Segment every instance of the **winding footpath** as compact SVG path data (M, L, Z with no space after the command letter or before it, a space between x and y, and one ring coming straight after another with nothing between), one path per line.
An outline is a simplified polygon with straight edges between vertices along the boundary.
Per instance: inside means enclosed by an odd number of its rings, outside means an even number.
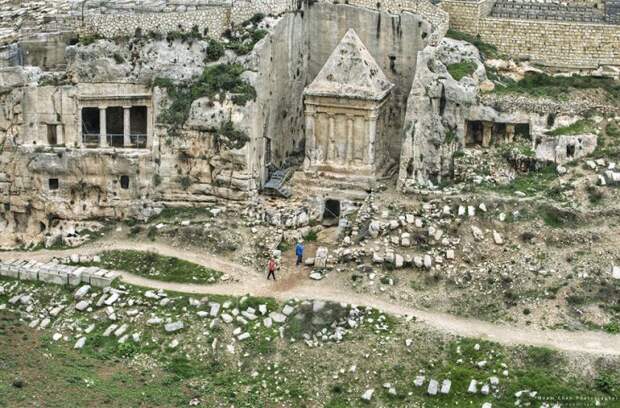
M597 331L587 331L545 330L528 327L504 325L473 319L465 318L439 312L421 310L384 300L370 294L356 294L344 288L338 288L326 279L317 282L308 279L303 272L292 270L275 283L265 279L264 275L249 267L237 264L210 254L190 252L160 243L151 243L117 240L113 241L98 241L77 249L65 250L44 250L33 252L0 252L0 258L46 261L54 257L64 257L76 253L83 255L93 255L105 250L125 250L152 251L162 255L175 257L196 263L230 275L230 281L209 285L192 284L157 281L121 271L122 282L142 287L195 294L217 294L241 296L248 294L273 298L283 301L293 298L302 299L314 299L374 307L386 313L401 316L410 316L429 327L450 334L466 337L480 338L511 346L520 345L542 346L570 352L620 356L620 335L613 335Z

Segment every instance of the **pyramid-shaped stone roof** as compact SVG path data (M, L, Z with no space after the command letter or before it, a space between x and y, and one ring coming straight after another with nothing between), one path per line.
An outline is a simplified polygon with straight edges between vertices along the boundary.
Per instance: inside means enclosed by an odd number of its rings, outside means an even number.
M394 85L390 82L353 29L349 29L341 41L332 53L315 79L305 90L305 95L316 96L336 96L360 99L381 100L388 94Z

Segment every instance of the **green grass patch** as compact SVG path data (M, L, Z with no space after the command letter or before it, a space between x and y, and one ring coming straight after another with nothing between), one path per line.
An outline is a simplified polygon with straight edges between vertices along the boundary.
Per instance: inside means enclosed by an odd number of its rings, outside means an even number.
M112 251L106 251L101 254L101 262L95 263L90 263L103 268L117 270L121 270L152 279L171 282L192 283L214 283L223 273L184 260L172 257L164 256L151 252L145 252L130 250L114 250Z
M573 211L565 210L550 206L541 206L539 209L539 213L545 224L546 225L553 228L557 228L574 227L578 225L578 219L577 215Z
M450 28L446 34L446 37L462 41L468 42L474 45L479 50L483 57L491 59L501 57L501 54L495 46L491 44L484 42L478 37L458 31L451 29Z
M614 122L610 122L612 123L609 123L606 129L607 136L614 138L620 138L620 126Z
M170 125L175 129L181 128L188 118L192 103L197 99L204 97L214 98L217 94L222 101L226 93L231 94L233 103L244 106L247 102L256 99L256 91L251 85L242 79L241 75L245 70L240 64L220 64L205 68L201 76L193 82L189 83L176 84L168 78L156 78L153 82L152 86L167 89L170 105L162 111L158 119L163 123Z
M573 124L555 129L546 133L547 135L552 136L575 135L589 133L594 133L596 127L593 121L587 119L583 119L577 121Z
M477 66L473 63L468 61L464 61L459 63L451 64L447 66L448 71L455 81L460 81L463 77L467 76L471 76L475 71Z
M513 194L518 191L522 192L528 195L532 196L542 192L548 191L552 182L558 177L554 166L550 165L538 171L531 171L525 174L518 175L513 181L505 185L482 185L487 188L502 193L509 193Z
M498 84L495 88L495 93L508 93L525 94L538 97L548 97L556 99L567 99L567 94L571 89L576 90L599 89L604 90L607 94L610 101L620 101L620 82L609 78L604 78L574 75L569 77L559 77L551 76L541 73L528 72L521 81L514 81L507 78L502 78L503 84Z

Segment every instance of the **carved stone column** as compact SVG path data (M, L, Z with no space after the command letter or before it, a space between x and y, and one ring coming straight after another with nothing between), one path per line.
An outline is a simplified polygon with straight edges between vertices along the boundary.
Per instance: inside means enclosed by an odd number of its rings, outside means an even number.
M154 137L153 136L153 127L152 123L154 119L153 118L153 112L152 107L148 106L146 112L146 143L146 148L151 148Z
M99 146L102 147L106 147L108 146L107 139L107 130L106 107L104 106L100 106L99 108L100 120L100 135Z
M492 137L492 133L493 123L491 122L486 122L486 120L483 124L482 146L483 147L489 147L491 143Z
M306 109L305 126L306 145L305 146L305 155L308 160L306 167L311 165L315 165L317 160L317 155L315 151L316 147L315 122L315 111L313 106L307 105Z
M346 161L350 166L352 163L354 158L353 139L353 124L354 116L350 115L347 115L347 134L346 157Z
M335 151L336 149L334 137L335 137L335 119L333 114L329 114L329 125L328 136L327 141L328 139L327 154L326 161L332 161L335 159L336 153Z
M123 145L125 148L130 147L131 143L130 132L131 134L131 107L129 106L124 106L123 108L124 112L123 133Z
M369 144L368 147L368 152L367 163L374 169L376 165L376 142L377 120L378 116L376 111L371 111L367 119L368 126L367 127Z
M512 143L514 141L515 131L515 125L513 124L507 124L506 127L506 140L508 143Z

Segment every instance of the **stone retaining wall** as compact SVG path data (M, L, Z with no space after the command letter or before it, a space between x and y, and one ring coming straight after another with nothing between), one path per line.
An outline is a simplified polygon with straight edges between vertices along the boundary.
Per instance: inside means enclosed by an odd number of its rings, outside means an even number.
M494 18L485 18L480 22L479 33L482 40L497 46L500 51L517 56L528 56L534 61L546 65L573 68L596 68L600 65L620 65L620 26L604 24L593 24L573 22L561 22L514 20Z
M138 4L133 0L128 0L105 6L96 2L85 11L83 24L80 10L75 8L67 21L78 29L108 37L134 35L138 27L145 33L150 31L163 32L189 30L194 26L198 26L201 32L207 27L211 36L219 36L232 24L238 24L258 13L269 15L277 15L287 12L294 12L313 5L306 0L263 0L259 1L245 0L180 0L174 1L152 0ZM448 28L448 13L426 0L388 0L381 2L370 0L349 0L347 4L394 13L406 11L420 15L432 25L433 29L429 36L429 43L436 44L445 34ZM318 0L332 5L334 1Z
M71 266L55 263L42 263L34 261L15 260L0 262L0 276L10 277L16 279L36 281L62 285L77 286L85 283L95 287L106 287L111 285L114 280L121 275L117 272L111 271L94 267L83 267Z
M88 15L84 17L84 28L87 32L96 33L105 37L130 36L135 35L137 28L141 29L144 34L151 31L165 33L173 31L189 31L194 26L198 26L201 33L207 28L209 35L219 37L229 26L231 21L230 16L231 9L227 7L214 6L206 10L201 10L185 12L124 14L116 15L109 14L97 15Z
M596 23L531 20L496 18L488 16L495 0L468 1L456 0L444 0L440 6L450 14L450 28L480 37L482 41L495 45L499 51L517 57L530 57L534 62L549 66L568 68L596 68L600 65L620 65L620 25Z

